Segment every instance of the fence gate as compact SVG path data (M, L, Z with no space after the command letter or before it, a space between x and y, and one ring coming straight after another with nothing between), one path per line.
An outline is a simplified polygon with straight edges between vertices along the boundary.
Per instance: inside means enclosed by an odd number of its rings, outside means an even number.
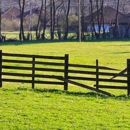
M124 73L124 71L120 73L120 71L116 69L108 67L102 66L100 66L98 60L96 60L96 62L95 66L89 65L70 64L69 63L68 76L68 82L85 88L108 95L113 95L110 93L103 90L106 89L115 89L128 90L127 83L127 73L126 75L127 70L126 68ZM92 81L93 84L94 82L94 87L93 87L86 85L88 81ZM80 83L78 82L81 81ZM83 83L86 82L85 84ZM82 82L83 81L85 82Z

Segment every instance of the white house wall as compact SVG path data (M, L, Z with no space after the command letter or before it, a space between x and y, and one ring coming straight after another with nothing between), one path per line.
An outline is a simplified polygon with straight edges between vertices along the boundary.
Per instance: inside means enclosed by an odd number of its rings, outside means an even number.
M105 32L109 32L109 28L110 28L109 24L104 24L105 30ZM91 32L93 28L92 25L89 25L87 28L87 32ZM98 32L99 31L99 27L98 24L95 24L94 26L96 31ZM100 31L103 31L103 25L102 23Z

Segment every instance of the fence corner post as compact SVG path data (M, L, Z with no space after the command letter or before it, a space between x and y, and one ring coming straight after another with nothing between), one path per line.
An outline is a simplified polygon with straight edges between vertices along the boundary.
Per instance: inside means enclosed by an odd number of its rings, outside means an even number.
M68 80L67 82L68 78L68 69L69 55L67 54L65 54L65 59L64 72L64 90L68 90Z
M98 91L99 87L98 88L99 85L99 63L97 59L96 61L96 88Z
M0 87L2 87L2 50L0 50Z
M130 95L130 59L127 59L127 93L129 97Z

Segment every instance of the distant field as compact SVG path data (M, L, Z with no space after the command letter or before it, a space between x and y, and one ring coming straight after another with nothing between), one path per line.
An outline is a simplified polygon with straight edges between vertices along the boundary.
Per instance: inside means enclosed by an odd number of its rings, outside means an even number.
M0 89L0 130L24 130L48 130L52 129L57 130L117 130L130 130L130 124L129 122L130 118L130 110L129 112L130 104L130 98L126 96L126 91L117 90L113 92L118 96L114 97L109 97L95 93L85 89L80 88L76 86L69 84L69 91L67 92L62 91L64 86L59 87L55 86L40 85L36 85L36 89L34 90L31 89L31 85L25 84L8 83L4 83L2 89ZM100 65L105 66L116 68L122 70L126 67L126 61L130 56L130 41L93 42L80 42L82 43L74 42L64 42L60 41L51 43L52 42L45 42L45 44L41 41L37 43L36 42L22 43L16 43L0 44L0 48L3 52L31 54L63 56L65 54L69 54L70 58L70 63L74 63L91 65L95 65L96 58L98 59Z
M11 39L15 39L19 40L19 31L14 31L16 32L2 32L2 35L5 36L6 36L6 40ZM26 31L24 33L26 37L28 33L31 33L32 35L32 40L35 40L36 38L36 32L34 31L30 32ZM50 31L48 30L46 30L45 37L46 39L50 39ZM70 32L68 35L68 39L69 38L73 36L73 38L76 38L76 34L74 32ZM54 38L54 39L58 39L57 31L55 31Z

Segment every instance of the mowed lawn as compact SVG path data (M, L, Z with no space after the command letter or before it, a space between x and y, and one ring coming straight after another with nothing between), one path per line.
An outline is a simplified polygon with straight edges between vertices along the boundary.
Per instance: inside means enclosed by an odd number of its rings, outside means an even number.
M63 91L63 86L40 85L36 85L36 89L32 90L31 85L27 84L18 83L3 83L3 86L0 90L0 130L130 130L130 98L126 96L127 92L120 90L113 91L116 97L110 97L93 92L79 87L74 85L69 84L69 88L68 92ZM62 56L65 54L69 54L69 59L70 63L84 64L89 65L94 65L97 58L99 61L99 65L115 68L122 70L126 68L126 62L128 58L130 58L130 41L112 41L110 42L80 42L82 43L74 42L69 42L37 43L26 43L22 44L18 43L12 44L1 44L0 48L3 52L29 54L43 55Z

